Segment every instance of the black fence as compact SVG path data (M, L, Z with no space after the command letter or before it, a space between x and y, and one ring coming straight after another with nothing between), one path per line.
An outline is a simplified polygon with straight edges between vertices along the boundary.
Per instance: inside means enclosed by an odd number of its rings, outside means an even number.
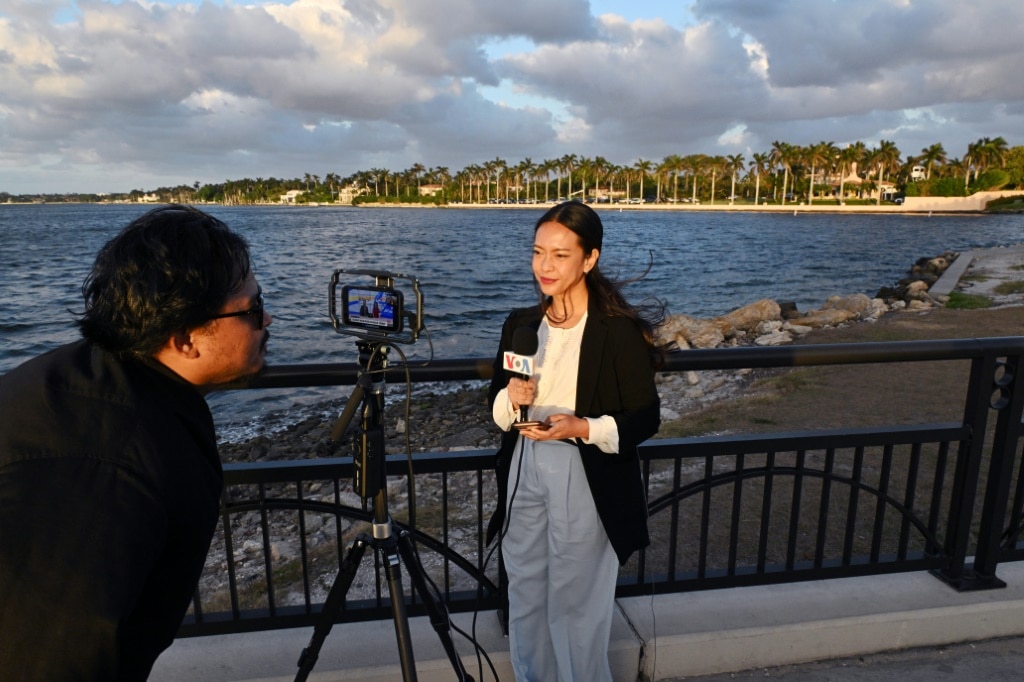
M1024 359L1024 337L695 350L670 356L664 372L793 368L828 365L948 363L963 380L962 409L956 419L939 423L871 425L782 433L752 433L650 440L640 450L649 502L652 544L621 569L617 594L622 596L926 570L958 590L999 588L998 563L1024 558L1021 536L1024 478L1019 465L1023 392L1017 379ZM493 450L416 454L411 464L402 456L386 456L387 486L371 500L354 491L352 456L226 466L222 524L210 553L207 570L180 634L188 636L312 625L338 575L347 547L359 533L374 533L374 513L383 510L394 519L394 534L411 534L416 548L416 567L454 612L499 606L497 559L482 539L495 502ZM338 614L337 622L391 618L388 590L381 577L381 554L366 553ZM275 367L252 389L354 385L362 373L358 363ZM427 367L389 368L387 382L435 382L489 379L488 360L448 360ZM409 615L424 614L422 597L406 589ZM921 386L920 400L929 401L928 388Z

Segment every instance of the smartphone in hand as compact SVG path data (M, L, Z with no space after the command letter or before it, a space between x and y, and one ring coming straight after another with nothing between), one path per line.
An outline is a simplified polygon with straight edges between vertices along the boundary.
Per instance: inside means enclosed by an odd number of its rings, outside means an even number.
M511 425L517 430L522 430L530 428L537 428L544 430L550 428L551 424L547 422L535 421L525 421L515 422Z

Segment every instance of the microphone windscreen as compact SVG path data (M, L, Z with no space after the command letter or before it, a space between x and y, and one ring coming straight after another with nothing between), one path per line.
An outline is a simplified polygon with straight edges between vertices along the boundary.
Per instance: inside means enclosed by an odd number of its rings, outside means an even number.
M537 353L539 342L536 330L528 326L524 326L516 329L513 335L512 344L512 350L516 355L532 356Z

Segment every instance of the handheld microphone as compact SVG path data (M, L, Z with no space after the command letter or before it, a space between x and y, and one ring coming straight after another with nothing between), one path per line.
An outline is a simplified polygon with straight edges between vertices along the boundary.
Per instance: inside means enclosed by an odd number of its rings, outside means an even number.
M527 326L518 328L514 332L512 342L512 351L504 351L504 369L512 375L518 378L527 379L533 375L534 357L537 352L539 343L536 330ZM522 405L520 409L520 421L527 421L528 406Z

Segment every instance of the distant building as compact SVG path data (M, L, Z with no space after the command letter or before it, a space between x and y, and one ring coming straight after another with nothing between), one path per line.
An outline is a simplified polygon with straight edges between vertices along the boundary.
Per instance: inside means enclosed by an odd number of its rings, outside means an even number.
M355 197L369 193L369 188L365 187L359 187L352 183L351 185L341 188L338 193L338 202L344 205L351 205Z
M297 197L305 193L303 190L289 190L288 192L280 196L279 203L284 204L295 204Z
M910 174L910 181L918 181L926 179L926 169L924 166L916 165L911 168Z
M443 186L439 184L424 184L419 187L419 195L422 197L428 196L432 197L435 196L443 190Z

